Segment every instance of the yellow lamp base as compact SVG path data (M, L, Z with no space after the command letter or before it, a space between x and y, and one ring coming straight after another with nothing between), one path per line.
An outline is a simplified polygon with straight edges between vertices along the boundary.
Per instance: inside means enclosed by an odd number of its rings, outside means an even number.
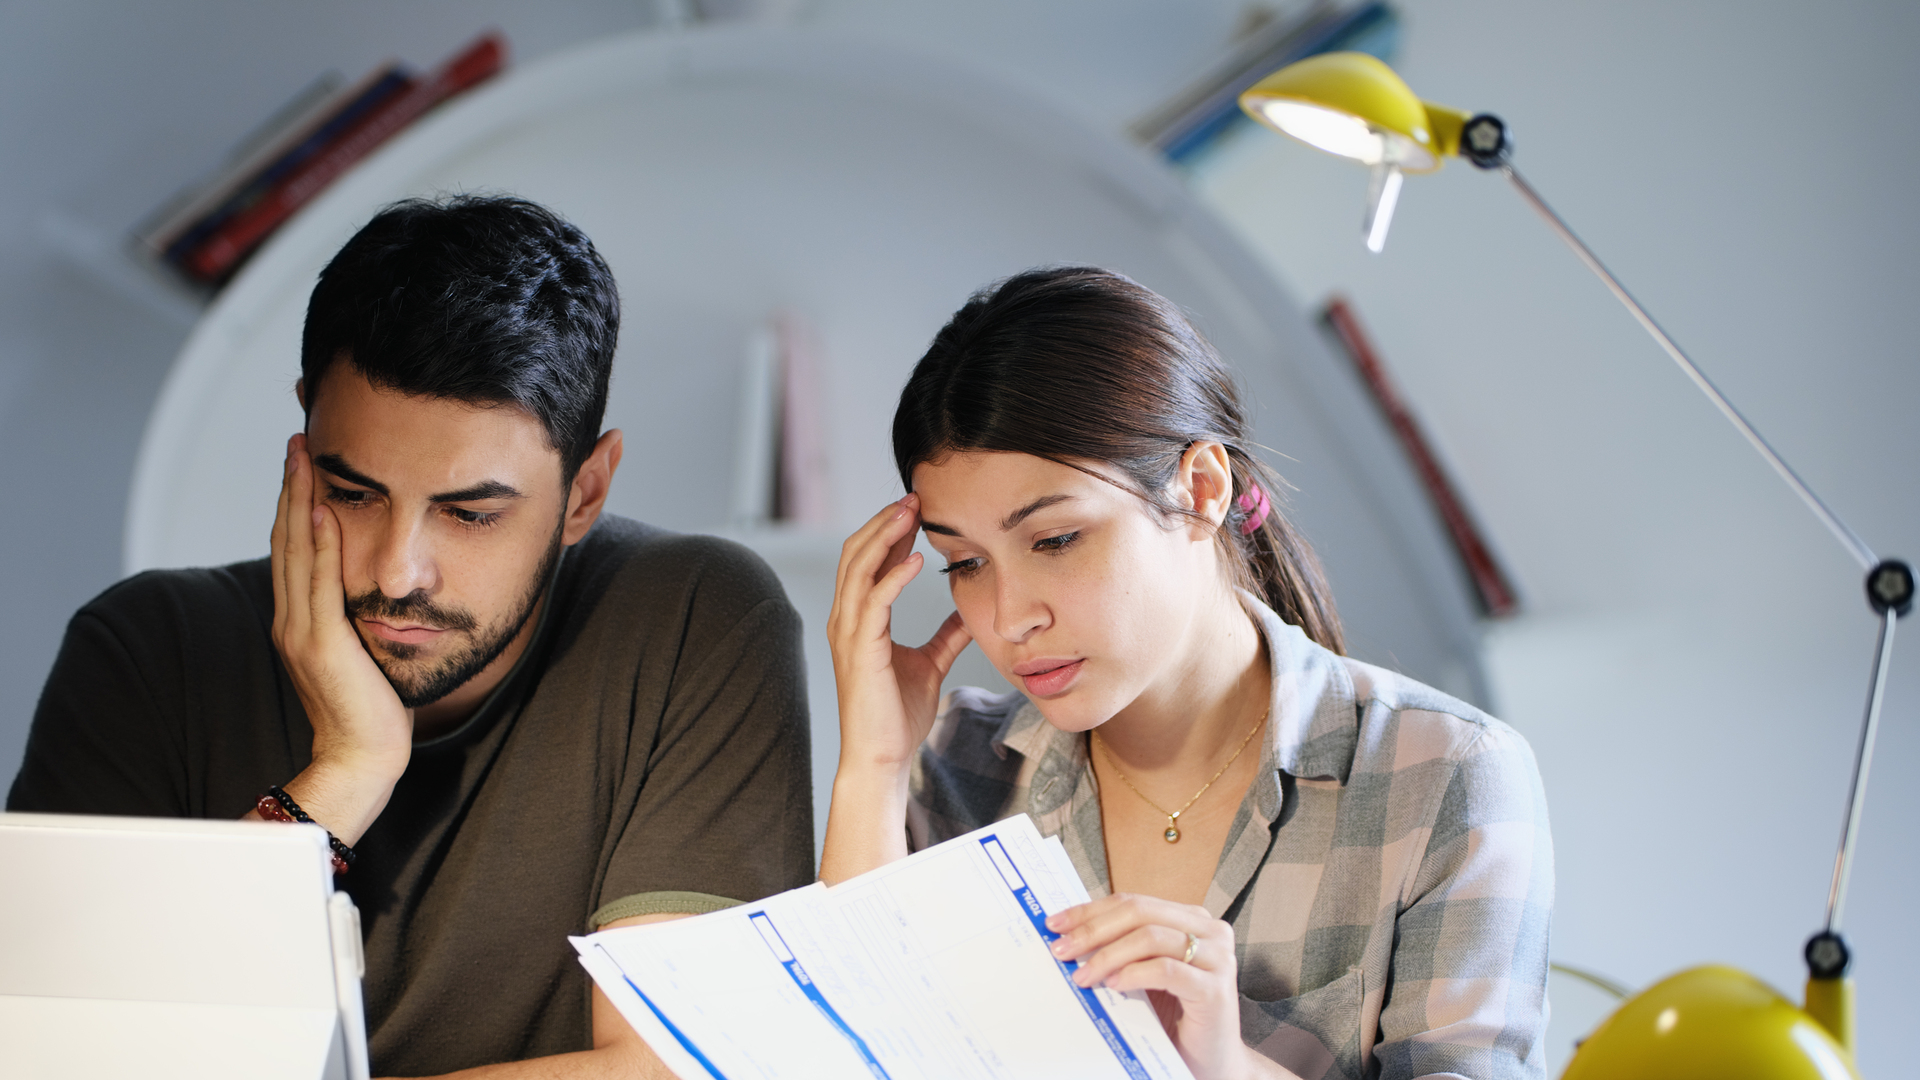
M1816 1019L1749 974L1730 967L1711 964L1675 974L1625 1002L1582 1043L1561 1078L1565 1080L1860 1080L1850 1055Z

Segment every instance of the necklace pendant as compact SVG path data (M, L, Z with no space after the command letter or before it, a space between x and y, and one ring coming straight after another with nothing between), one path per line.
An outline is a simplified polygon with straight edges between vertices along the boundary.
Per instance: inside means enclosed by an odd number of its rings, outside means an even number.
M1167 843L1176 843L1181 839L1181 834L1178 828L1174 825L1170 823L1163 835Z

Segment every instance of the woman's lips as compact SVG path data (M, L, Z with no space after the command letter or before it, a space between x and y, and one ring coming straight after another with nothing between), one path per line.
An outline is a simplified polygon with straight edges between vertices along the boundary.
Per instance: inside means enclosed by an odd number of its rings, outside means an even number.
M422 626L406 627L396 627L378 621L364 620L363 625L375 636L392 642L406 644L422 644L433 640L447 631L440 629Z
M1039 698L1053 697L1067 690L1079 675L1085 662L1084 658L1073 660L1053 660L1031 661L1016 666L1014 672L1022 681L1027 692Z

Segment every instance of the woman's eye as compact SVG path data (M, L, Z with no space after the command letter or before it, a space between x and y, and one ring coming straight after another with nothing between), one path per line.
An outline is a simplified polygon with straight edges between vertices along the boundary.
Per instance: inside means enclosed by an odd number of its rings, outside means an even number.
M1048 553L1056 553L1065 549L1077 541L1081 534L1077 531L1037 540L1034 544L1032 550Z
M941 574L960 577L970 576L978 570L981 562L979 558L951 562L940 570Z

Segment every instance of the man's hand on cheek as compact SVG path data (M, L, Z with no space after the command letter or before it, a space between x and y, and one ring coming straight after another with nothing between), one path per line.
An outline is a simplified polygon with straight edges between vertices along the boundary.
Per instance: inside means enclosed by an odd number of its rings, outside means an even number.
M313 727L313 762L285 788L310 816L351 846L379 815L410 757L413 718L359 639L346 612L342 568L342 532L333 511L315 496L316 479L303 434L292 437L271 542L271 561L275 598L272 638Z

